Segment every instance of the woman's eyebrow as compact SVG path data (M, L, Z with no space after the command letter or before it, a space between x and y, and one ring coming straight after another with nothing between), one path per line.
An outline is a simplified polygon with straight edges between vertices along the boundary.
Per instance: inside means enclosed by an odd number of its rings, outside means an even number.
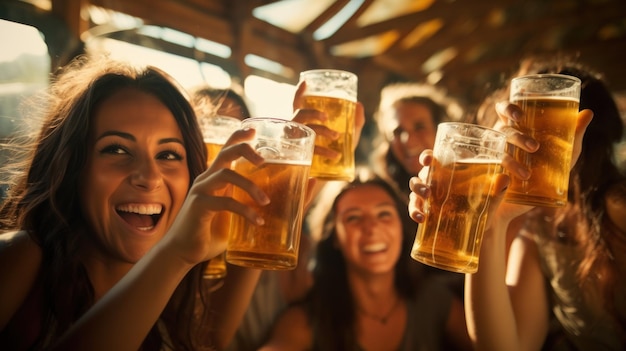
M135 142L137 140L136 139L132 134L119 131L107 131L103 133L96 139L99 140L108 136L115 136ZM174 143L178 143L184 146L184 142L179 138L174 137L170 138L165 138L158 140L158 144Z

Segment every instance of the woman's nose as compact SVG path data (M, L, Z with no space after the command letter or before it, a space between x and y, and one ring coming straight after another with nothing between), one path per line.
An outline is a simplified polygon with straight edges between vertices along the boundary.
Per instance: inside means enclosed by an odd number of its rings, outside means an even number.
M135 186L147 190L151 190L159 188L163 182L162 175L155 159L149 158L142 158L137 160L136 164L131 176L131 183Z
M379 224L375 217L371 216L365 216L363 219L362 224L362 228L361 230L365 233L371 234Z

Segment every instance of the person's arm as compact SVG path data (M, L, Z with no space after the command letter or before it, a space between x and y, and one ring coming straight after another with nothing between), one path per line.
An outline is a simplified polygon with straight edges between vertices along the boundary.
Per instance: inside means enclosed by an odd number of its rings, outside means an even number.
M224 280L224 284L212 294L210 298L211 318L212 327L208 336L217 349L222 350L232 341L237 330L242 321L257 284L261 271L257 269L251 269L228 264L228 273Z
M507 258L507 231L512 220L530 208L502 202L491 216L491 225L484 235L480 255L480 264L477 274L466 274L465 297L465 305L468 330L476 348L482 350L539 350L545 339L548 329L549 306L544 277L540 267L537 249L533 241L523 236L518 236L512 243ZM579 113L574 144L572 167L579 157L585 129L593 117L593 113L587 109ZM514 171L521 168L514 163L505 164L506 169ZM519 147L525 143L520 139L521 135L512 135ZM515 107L509 104L504 107L508 110Z
M137 350L158 318L177 286L193 265L168 249L163 240L154 246L121 280L75 323L69 331L55 346L54 350Z
M457 350L466 350L468 351L473 350L472 343L467 330L464 308L463 302L458 298L452 298L448 319L446 323L446 335L456 347Z
M42 260L42 255L40 247L33 241L25 231L0 234L0 332L4 329L28 295L36 279Z
M284 350L297 351L303 351L311 349L313 337L311 328L308 321L306 313L302 307L296 306L292 306L280 315L273 328L270 338L267 343L260 348L259 351L280 351Z
M548 302L545 290L544 280L536 255L529 254L527 243L519 240L528 240L520 238L515 240L510 251L510 258L507 271L505 248L507 239L503 234L509 222L497 221L484 235L480 256L480 265L477 273L466 275L465 296L465 305L468 330L477 350L539 350L547 332L548 312Z

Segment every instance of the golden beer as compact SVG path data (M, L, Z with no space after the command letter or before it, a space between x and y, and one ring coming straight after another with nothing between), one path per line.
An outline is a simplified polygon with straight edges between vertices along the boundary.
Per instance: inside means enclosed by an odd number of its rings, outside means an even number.
M300 161L282 160L268 160L259 167L242 158L235 162L235 171L251 180L267 194L271 201L268 205L259 206L249 197L248 193L237 187L233 188L233 198L257 211L264 218L265 223L259 226L251 223L245 218L234 213L231 217L231 228L227 246L226 259L229 263L249 267L272 270L282 270L295 268L297 264L299 243L304 209L304 197L311 164Z
M211 165L222 148L224 146L225 140L221 141L211 140L205 139L204 142L207 149L208 155L207 159L208 159L207 165Z
M331 149L340 155L336 158L327 158L314 154L311 169L311 176L322 179L351 181L354 177L355 167L354 153L352 148L354 135L354 118L356 107L356 102L345 99L327 96L311 95L306 95L304 99L303 107L322 111L326 113L329 118L324 125L340 134L338 139L332 140L320 135L316 137L315 145Z
M217 279L224 278L227 273L227 268L225 258L225 253L221 253L210 260L204 271L203 277L206 279ZM208 154L208 160L207 165L211 165L222 148L226 139L222 140L214 140L204 139ZM230 212L219 212L213 222L212 227L212 232L225 232L229 230L230 218Z
M578 99L568 98L529 98L513 101L525 111L525 116L517 125L520 131L536 139L540 143L540 147L535 153L528 153L518 148L511 146L511 153L517 161L526 165L531 171L531 177L527 180L521 180L515 177L511 177L511 181L505 198L507 202L540 206L556 207L565 205L567 201L571 157L579 104Z
M213 116L202 116L199 120L207 152L207 165L210 166L214 161L228 139L241 125L241 121L237 118L219 115ZM210 260L204 272L204 279L219 279L225 277L227 272L225 254L222 253ZM212 224L212 232L218 232L225 233L229 230L228 226L230 222L230 213L226 212L219 212L214 220Z
M483 234L487 220L487 210L493 197L495 177L503 171L501 160L491 159L465 159L443 165L436 155L429 171L429 180L431 188L431 195L427 200L425 211L425 221L419 225L411 255L413 259L435 267L451 271L465 273L474 273L478 270L479 255Z

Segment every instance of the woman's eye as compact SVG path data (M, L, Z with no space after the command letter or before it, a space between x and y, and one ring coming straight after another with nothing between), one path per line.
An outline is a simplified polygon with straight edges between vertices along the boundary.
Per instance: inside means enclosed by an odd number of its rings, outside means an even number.
M391 211L383 211L378 214L379 219L380 218L382 218L387 219L392 217L393 215Z
M416 123L413 125L413 129L414 131L418 131L424 129L426 128L424 127L426 127L424 123Z
M347 216L345 220L347 224L348 223L355 223L359 221L360 219L360 217L356 215L349 215L351 216Z
M395 137L399 137L400 136L404 133L404 129L400 127L396 127L398 128L395 128L392 132Z
M122 146L117 144L113 144L105 147L100 151L101 153L114 154L127 154L128 152Z
M184 158L177 152L172 150L169 150L159 153L158 157L159 159L170 160L181 160Z

